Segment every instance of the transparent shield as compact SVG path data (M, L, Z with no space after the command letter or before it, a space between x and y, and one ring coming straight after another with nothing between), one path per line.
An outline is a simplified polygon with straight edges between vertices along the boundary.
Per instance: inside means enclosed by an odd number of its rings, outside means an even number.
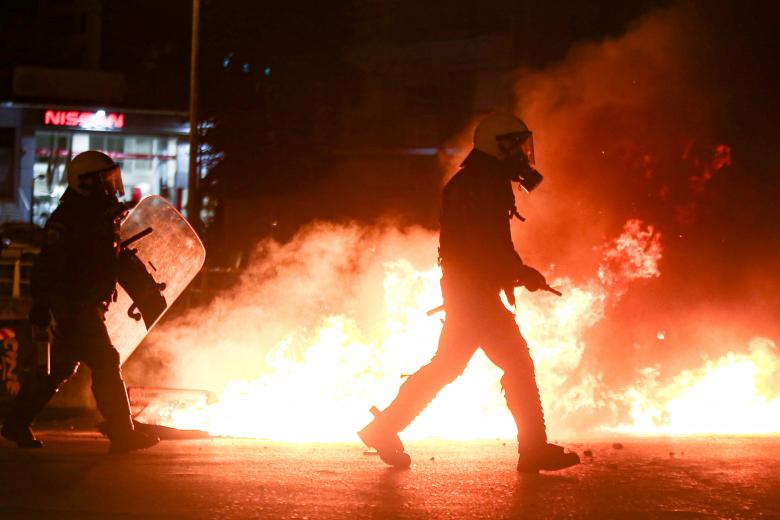
M106 316L106 325L114 346L118 350L122 364L126 361L151 329L199 272L205 260L205 250L198 236L181 214L163 197L153 195L142 199L123 221L120 231L120 237L123 242L133 237L142 236L129 245L156 283L160 285L166 308L149 324L142 319L137 306L122 286L117 285L118 297L116 302L112 303Z

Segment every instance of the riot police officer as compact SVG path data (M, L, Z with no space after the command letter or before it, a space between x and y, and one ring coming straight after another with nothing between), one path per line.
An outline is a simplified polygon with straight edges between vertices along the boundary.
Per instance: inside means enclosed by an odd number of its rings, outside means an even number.
M508 405L518 428L518 471L558 470L579 463L578 456L548 442L543 412L530 353L512 314L500 301L501 290L514 303L513 288L520 284L532 291L549 288L543 275L523 262L515 250L510 234L510 219L520 216L516 209L512 183L516 182L529 192L542 181L542 176L535 170L532 134L521 120L507 113L494 113L484 118L475 129L473 150L463 163L462 168L443 189L439 254L442 273L441 285L446 316L437 351L432 360L407 379L393 402L358 434L364 442L377 450L386 462L407 465L408 461L397 435L432 401L439 391L462 373L477 348L481 347L492 361L504 371L501 381Z
M150 447L160 440L156 437L134 429L127 394L120 367L120 356L112 344L104 321L106 312L115 294L117 279L117 260L119 252L119 223L126 211L119 199L124 193L120 168L108 155L97 151L86 151L75 156L69 164L67 173L68 187L45 227L46 242L33 265L32 284L33 303L29 317L36 337L46 336L51 331L51 368L48 374L39 370L24 384L1 430L2 436L23 448L37 448L43 446L30 429L32 422L58 390L77 370L81 361L91 369L93 394L99 411L106 421L106 432L110 442L110 452L117 453Z

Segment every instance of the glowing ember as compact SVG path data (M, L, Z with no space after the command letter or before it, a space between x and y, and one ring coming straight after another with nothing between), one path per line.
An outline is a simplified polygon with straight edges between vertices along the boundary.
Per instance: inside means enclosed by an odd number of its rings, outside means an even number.
M163 328L154 339L154 348L189 346L175 350L174 384L207 388L219 394L217 402L159 410L138 419L182 428L207 430L213 434L295 441L355 441L355 432L371 419L368 409L373 403L382 408L394 397L403 378L427 362L435 352L442 321L426 315L425 311L440 304L439 269L433 266L434 236L427 231L366 233L356 227L319 226L307 231L287 245L267 244L267 258L249 270L234 300L216 302L205 311ZM606 389L598 373L581 374L572 382L585 350L584 333L602 318L607 305L615 305L632 280L660 276L661 237L652 227L631 219L620 236L602 248L603 260L594 279L577 286L564 277L550 281L564 296L518 291L518 321L530 346L545 407L550 437L614 431L635 433L758 432L780 431L780 384L776 381L780 361L770 340L754 340L750 354L729 354L694 370L683 371L668 384L660 384L658 370L650 367L636 376L639 382L620 392ZM460 379L447 387L403 435L408 439L437 437L450 439L513 438L516 431L500 391L500 372L479 350ZM568 420L574 413L620 406L628 410L628 415L605 420L599 430L577 431ZM322 296L316 301L298 296L310 293Z

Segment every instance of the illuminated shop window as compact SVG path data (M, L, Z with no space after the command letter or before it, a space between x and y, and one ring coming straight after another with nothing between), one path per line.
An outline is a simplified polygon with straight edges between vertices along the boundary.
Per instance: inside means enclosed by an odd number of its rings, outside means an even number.
M162 195L170 199L174 198L177 160L177 141L175 137L161 136L146 136L88 132L58 131L38 131L36 135L36 157L34 171L34 198L33 221L42 225L57 205L67 186L65 171L66 166L72 156L87 150L99 150L112 157L122 168L126 202L134 203L144 196L152 194Z
M36 140L35 159L33 173L33 222L42 226L56 206L66 186L65 167L72 152L72 135L68 132L37 132L35 136Z

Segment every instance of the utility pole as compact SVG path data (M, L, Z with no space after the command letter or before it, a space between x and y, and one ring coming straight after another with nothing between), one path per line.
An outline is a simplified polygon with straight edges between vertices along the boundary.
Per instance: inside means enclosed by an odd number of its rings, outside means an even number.
M192 30L191 53L190 82L190 105L189 109L190 123L189 146L189 167L187 209L188 219L197 232L201 230L200 212L201 208L201 201L199 191L200 174L199 169L198 102L198 66L199 44L199 14L200 0L193 0L192 7Z

